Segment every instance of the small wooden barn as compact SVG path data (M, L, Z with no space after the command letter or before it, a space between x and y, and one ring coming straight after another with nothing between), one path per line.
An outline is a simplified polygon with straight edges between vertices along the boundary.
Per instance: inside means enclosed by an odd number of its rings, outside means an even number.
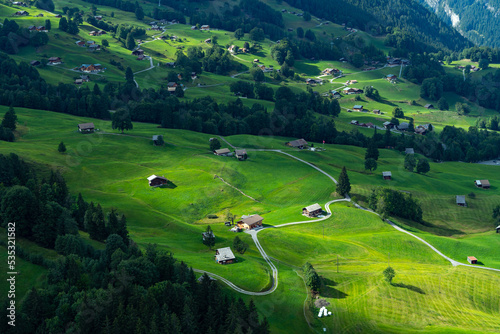
M392 176L392 173L389 171L385 171L387 172L382 172L383 176L383 179L386 180L391 180Z
M92 123L81 123L83 124L78 124L78 131L84 133L89 133L94 132L95 128L94 124Z
M302 214L308 217L316 217L321 214L322 214L323 211L321 207L318 203L311 205L306 207L302 209Z
M306 148L308 144L306 140L302 138L303 139L299 139L292 141L288 142L284 145L290 146L292 147L301 149Z
M224 149L219 149L214 151L214 154L218 156L229 156L231 155L231 151L227 148L222 148Z
M485 189L489 189L490 188L490 184L488 180L476 180L475 183L476 187Z
M456 198L456 204L459 206L465 207L467 206L466 204L465 195L457 195Z
M264 218L257 214L255 214L244 218L237 222L237 226L241 228L249 230L252 229L256 227L262 226L262 222Z
M164 177L160 176L152 175L151 176L147 178L149 182L149 186L153 187L157 187L168 183L168 179Z
M468 255L467 260L470 264L477 264L477 259L473 256L469 256Z
M247 153L245 149L238 149L234 151L236 158L239 160L246 160L247 158Z
M224 247L226 248L221 248L216 250L215 257L215 261L220 264L228 264L236 262L236 259L233 253L230 248L231 247Z

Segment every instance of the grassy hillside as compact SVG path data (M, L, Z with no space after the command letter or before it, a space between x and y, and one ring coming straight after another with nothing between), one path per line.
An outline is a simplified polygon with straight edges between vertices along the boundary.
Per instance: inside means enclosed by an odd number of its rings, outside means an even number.
M335 197L333 184L323 175L302 163L274 152L249 151L249 160L240 162L233 158L217 157L208 151L208 135L178 130L160 129L151 124L135 123L133 130L123 136L110 129L110 122L81 118L49 112L16 108L21 136L16 143L2 143L0 153L15 152L25 159L42 163L62 171L72 193L81 192L86 200L100 202L106 211L115 208L126 215L132 238L140 245L156 243L193 267L214 272L249 290L258 291L269 287L269 269L247 233L238 235L251 246L244 255L237 254L238 264L222 267L213 262L213 252L201 243L201 233L209 223L216 234L216 248L230 246L235 235L222 224L226 208L236 215L259 213L267 226L305 219L300 214L302 206L318 202L322 205ZM375 216L341 204L332 205L333 217L325 222L263 231L258 235L266 252L279 261L279 286L277 292L265 297L254 298L261 313L268 316L274 332L283 333L299 328L307 330L303 307L305 289L298 268L309 260L326 280L323 296L330 302L334 317L317 320L313 310L306 306L306 315L314 328L326 327L330 332L397 332L406 327L417 332L460 332L459 328L494 332L499 325L495 317L500 302L493 292L498 283L498 275L486 271L452 267L423 244L391 228ZM404 221L400 222L432 243L444 253L463 263L468 255L475 255L483 265L500 268L494 249L500 241L492 229L491 206L499 198L497 166L453 163L431 164L431 172L426 176L408 173L401 168L403 155L382 149L379 170L393 170L394 181L383 181L379 172L368 174L362 168L364 149L327 144L324 152L291 151L296 156L311 162L336 177L344 164L348 167L355 197L362 202L373 186L384 185L410 192L422 202L425 219L430 226L417 225ZM284 148L286 138L234 136L227 139L235 146L247 148ZM151 174L164 175L173 182L168 188L149 189L145 178ZM466 175L479 175L489 179L493 186L488 192L476 190ZM388 256L397 273L395 281L400 287L391 286L383 281L381 273L387 264ZM475 191L477 195L466 209L454 205L454 194ZM82 135L76 131L76 123L93 120L100 131L92 135ZM214 173L259 201L253 201L214 178ZM150 140L152 134L163 134L167 145L155 148ZM62 139L69 150L66 154L57 153L57 145ZM406 314L417 309L419 313L414 315L409 324ZM336 273L336 255L340 258L340 274ZM207 214L218 214L219 219L208 219ZM441 237L434 234L455 235L460 238Z

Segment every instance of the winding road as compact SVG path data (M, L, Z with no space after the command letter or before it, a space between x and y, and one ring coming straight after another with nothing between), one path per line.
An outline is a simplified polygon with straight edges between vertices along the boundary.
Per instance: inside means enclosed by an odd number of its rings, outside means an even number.
M265 251L259 241L258 237L258 233L269 228L279 228L301 224L314 223L328 219L331 215L330 204L345 201L352 202L356 208L372 213L379 216L379 214L369 209L362 207L356 203L351 201L350 197L347 195L342 199L338 199L330 201L325 204L325 209L328 214L322 218L311 220L293 222L246 231L245 232L251 235L254 242L261 255L271 268L273 280L272 285L267 291L255 292L244 290L228 280L216 274L207 271L196 269L192 270L198 273L205 273L214 278L220 280L225 283L234 290L243 294L255 296L262 296L271 294L278 288L278 270ZM500 272L500 269L472 265L461 263L450 258L442 253L428 242L412 233L398 226L393 222L386 219L386 222L395 229L412 237L417 239L432 249L436 253L448 261L454 266L462 266L498 272ZM324 171L313 164L277 149L256 149L252 151L265 151L274 152L286 155L292 158L310 166L326 176L337 185L337 180ZM230 146L236 148L220 135L219 137Z

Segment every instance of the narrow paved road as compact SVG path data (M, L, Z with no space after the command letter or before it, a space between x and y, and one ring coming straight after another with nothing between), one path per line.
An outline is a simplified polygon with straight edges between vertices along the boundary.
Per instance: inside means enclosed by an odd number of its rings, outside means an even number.
M328 213L325 217L317 219L304 221L286 223L278 225L262 228L255 230L244 231L251 235L254 242L262 256L271 268L273 280L271 288L265 291L259 292L254 292L248 291L236 286L235 284L220 276L203 270L193 269L195 272L202 273L206 273L212 277L220 280L225 283L236 291L247 295L260 296L271 294L278 288L278 270L269 257L258 240L258 232L271 228L279 228L301 224L314 223L328 219L331 215L330 205L337 202L346 201L352 202L356 208L373 213L379 216L379 214L369 209L363 207L352 201L348 195L344 198L330 201L325 204L325 209ZM403 229L389 220L385 221L394 228L399 231L409 235L417 239L429 247L439 255L448 261L454 266L462 266L500 272L500 269L464 264L454 260L440 252L439 250L423 239L410 232ZM281 153L308 165L326 176L337 185L337 180L324 171L313 164L277 149L256 149L253 151L265 151ZM225 138L218 136L230 146L234 148Z

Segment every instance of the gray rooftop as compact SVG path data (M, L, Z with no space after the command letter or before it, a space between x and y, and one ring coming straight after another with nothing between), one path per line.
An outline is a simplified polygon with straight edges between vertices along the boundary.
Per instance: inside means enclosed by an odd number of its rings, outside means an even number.
M217 261L226 261L230 260L235 259L235 257L233 253L230 248L231 247L227 247L223 248L217 249L217 253L218 253L216 256Z
M244 154L248 154L247 153L245 149L236 149L235 152L236 155L239 156L243 156Z
M414 149L412 148L406 148L405 151L406 154L414 154Z
M307 145L307 141L303 139L296 139L298 140L290 141L289 144L290 146L295 147L305 146Z
M317 210L321 210L322 209L320 205L317 203L306 207L305 208L308 212L312 212Z
M465 195L457 195L456 198L456 203L459 204L466 204L465 197Z
M387 176L392 176L392 173L389 171L385 171L387 172L382 172L382 173L384 177Z
M215 150L215 153L218 154L227 154L231 152L228 148L225 148L221 149Z

